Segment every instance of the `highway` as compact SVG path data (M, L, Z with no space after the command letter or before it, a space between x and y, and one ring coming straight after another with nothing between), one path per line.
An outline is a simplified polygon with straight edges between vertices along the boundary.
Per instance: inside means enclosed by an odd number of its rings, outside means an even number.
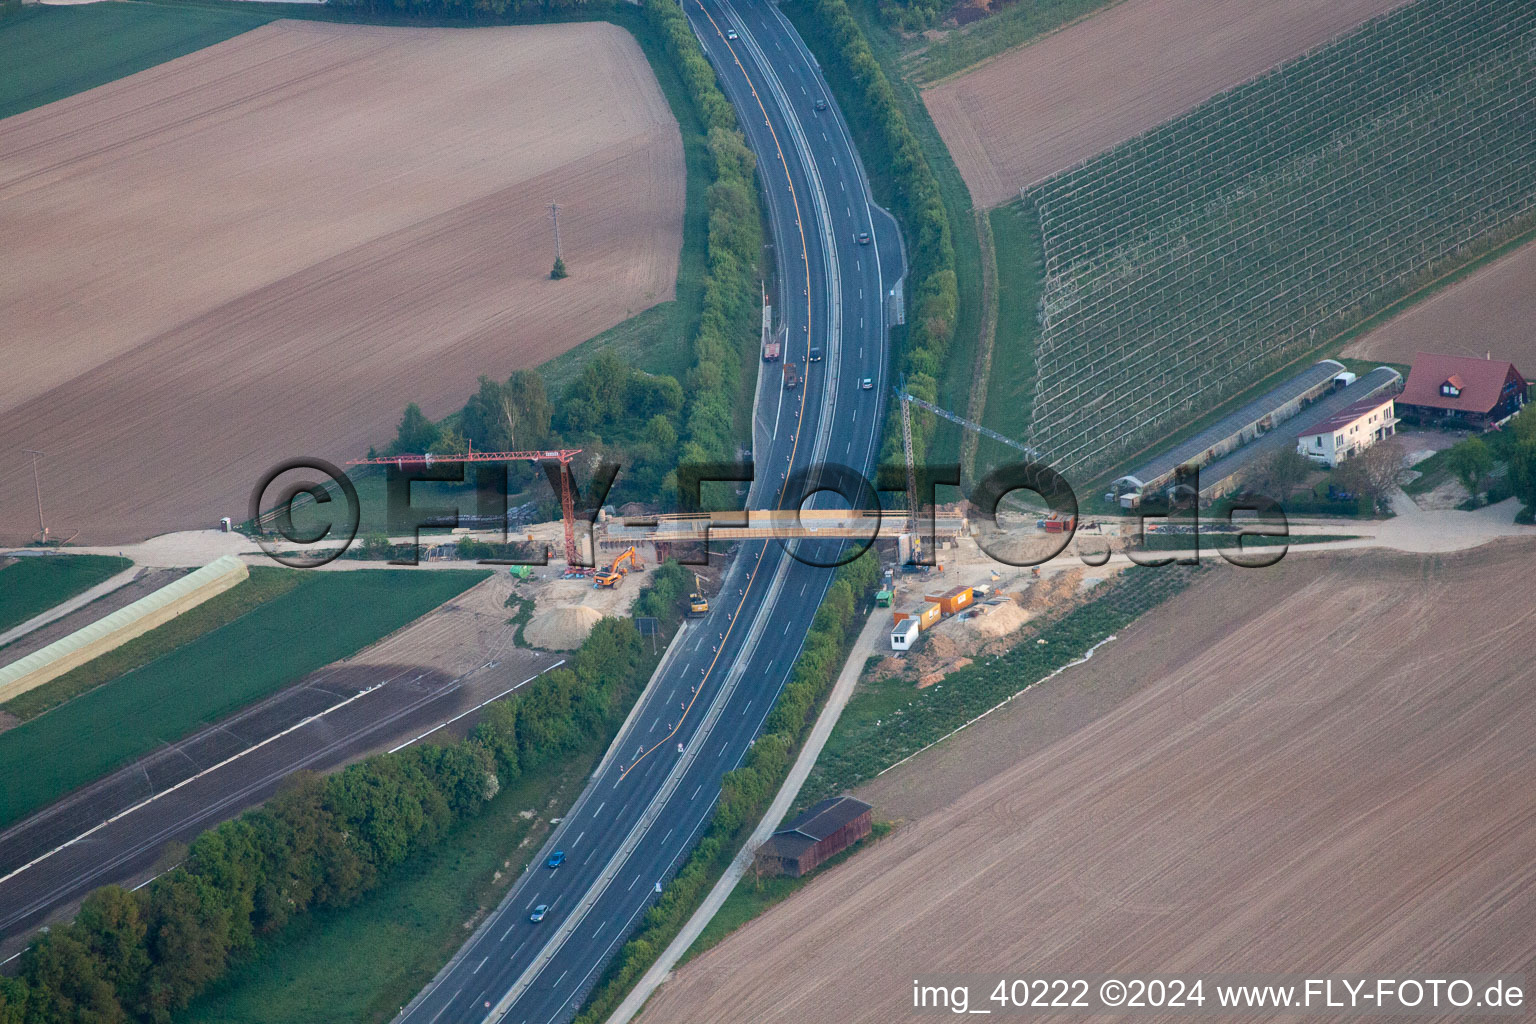
M789 556L777 541L741 543L707 617L685 626L609 753L535 861L454 958L397 1018L415 1024L506 1021L521 1024L568 1021L706 826L724 773L739 765L789 675L833 572ZM758 157L780 285L776 305L788 334L783 359L800 367L805 379L798 388L784 389L779 364L764 364L753 413L755 474L748 501L753 508L795 507L802 495L786 493L794 473L820 463L841 463L872 476L887 390L887 322L905 265L896 223L869 200L867 182L842 117L809 52L776 7L764 1L686 0L684 6ZM824 561L834 542L799 541L797 553ZM554 849L566 855L555 870L543 863ZM540 904L550 909L535 923L529 913ZM811 347L823 349L823 360L807 362Z

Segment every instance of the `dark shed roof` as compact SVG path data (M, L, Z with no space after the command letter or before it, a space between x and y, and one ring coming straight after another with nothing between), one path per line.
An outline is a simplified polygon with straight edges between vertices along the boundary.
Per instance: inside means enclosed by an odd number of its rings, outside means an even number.
M825 799L813 806L774 833L775 840L803 837L813 843L830 836L872 808L870 804L847 795Z

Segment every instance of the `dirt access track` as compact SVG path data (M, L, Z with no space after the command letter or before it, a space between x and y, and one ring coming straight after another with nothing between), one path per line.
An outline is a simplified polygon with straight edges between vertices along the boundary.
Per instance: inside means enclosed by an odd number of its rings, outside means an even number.
M1016 197L1020 189L1150 129L1228 89L1400 5L1404 0L1129 0L1031 44L1019 47L924 92L925 102L979 209L991 208Z
M36 528L30 468L17 448L43 449L43 503L55 534L81 530L80 543L117 543L242 516L253 485L276 462L303 454L344 461L391 437L405 403L415 399L434 418L458 408L478 378L534 366L674 293L686 180L679 130L640 48L626 31L606 23L451 30L277 22L114 83L0 122L0 324L0 540L22 541ZM557 201L569 280L552 282L551 201Z
M1388 977L1434 977L1436 971L1530 972L1536 968L1536 827L1536 715L1525 648L1536 610L1521 583L1536 546L1505 541L1454 557L1360 554L1289 559L1265 571L1214 569L1188 591L1146 616L1096 656L863 789L879 814L908 818L890 838L832 870L679 971L651 1000L641 1021L836 1024L932 1020L933 1011L913 1013L911 986L915 977L1003 972L1007 977L1072 976L1061 972L1361 972Z
M1509 360L1525 374L1536 370L1536 263L1536 243L1528 243L1409 308L1347 345L1341 354L1346 357L1410 364L1419 352L1431 352Z

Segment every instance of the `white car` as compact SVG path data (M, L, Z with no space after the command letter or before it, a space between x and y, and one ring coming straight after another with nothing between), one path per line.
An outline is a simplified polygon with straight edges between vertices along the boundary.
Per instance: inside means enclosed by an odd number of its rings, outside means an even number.
M860 388L863 390L872 390L874 387L874 382L872 378L866 378L868 377L860 379Z

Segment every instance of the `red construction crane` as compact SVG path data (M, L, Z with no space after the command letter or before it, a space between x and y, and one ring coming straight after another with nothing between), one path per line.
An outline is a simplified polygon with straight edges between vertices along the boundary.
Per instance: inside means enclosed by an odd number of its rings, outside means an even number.
M471 450L463 455L409 454L348 461L347 465L395 465L401 468L408 466L429 466L437 464L531 461L542 463L558 462L560 466L561 502L567 568L575 568L579 563L574 532L574 493L569 465L582 449L506 452L475 452Z

